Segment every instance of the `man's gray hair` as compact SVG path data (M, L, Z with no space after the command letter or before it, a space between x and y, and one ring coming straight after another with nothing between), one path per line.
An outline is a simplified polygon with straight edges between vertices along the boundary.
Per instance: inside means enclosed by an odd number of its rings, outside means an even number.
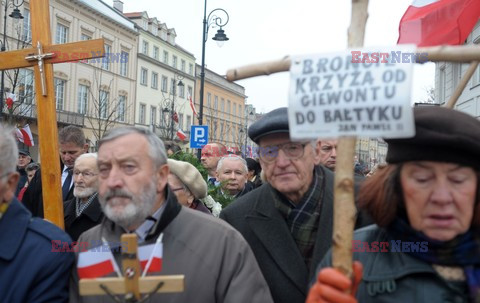
M162 165L167 164L167 158L165 149L163 141L155 135L152 131L148 130L148 129L130 126L125 126L111 129L99 142L99 148L105 143L127 135L134 134L138 134L144 136L147 141L149 145L149 155L155 165L155 168L158 169Z
M13 129L2 124L0 124L0 173L3 174L15 172L18 159L18 148L17 143L13 135Z
M244 170L244 173L248 173L248 169L247 164L245 160L239 156L235 155L229 155L222 157L219 161L217 165L217 172L219 172L220 171L223 164L223 161L226 159L230 159L238 161L241 161L243 170Z

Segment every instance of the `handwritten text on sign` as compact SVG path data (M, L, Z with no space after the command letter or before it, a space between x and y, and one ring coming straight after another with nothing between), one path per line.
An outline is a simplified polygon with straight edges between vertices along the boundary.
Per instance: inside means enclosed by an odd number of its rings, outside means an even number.
M290 91L289 100L289 114L290 136L294 139L332 138L342 136L382 137L387 138L410 137L414 135L413 113L410 103L410 96L412 80L412 63L384 62L370 62L356 63L352 62L351 49L343 52L296 57L292 58ZM415 49L411 46L396 46L394 52L411 52ZM374 52L367 50L360 50L364 52Z

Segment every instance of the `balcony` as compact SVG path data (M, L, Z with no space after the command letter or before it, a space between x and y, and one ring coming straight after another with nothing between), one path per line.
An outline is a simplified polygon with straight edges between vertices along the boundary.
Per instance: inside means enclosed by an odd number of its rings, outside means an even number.
M4 120L8 120L10 116L11 117L16 120L17 119L30 119L37 120L37 112L36 105L32 104L24 104L14 103L12 112L10 112L5 104L2 111L2 116ZM57 123L71 125L75 125L80 127L84 127L84 114L74 113L76 112L60 111L57 110Z

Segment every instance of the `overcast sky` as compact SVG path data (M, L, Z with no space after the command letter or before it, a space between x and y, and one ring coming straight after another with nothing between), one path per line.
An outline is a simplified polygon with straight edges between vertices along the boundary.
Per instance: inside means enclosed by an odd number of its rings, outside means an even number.
M287 55L309 54L342 50L347 47L347 29L350 23L351 1L343 0L334 1L328 0L207 0L207 14L217 8L224 8L231 18L224 30L229 39L220 49L211 38L216 34L217 28L210 28L206 49L206 66L222 76L229 69L255 63L279 59ZM202 26L204 7L204 0L177 0L171 1L155 0L124 0L124 12L147 11L149 17L156 17L169 28L175 28L177 35L176 42L195 55L197 64L201 64ZM394 46L398 38L398 29L399 21L412 0L370 0L365 42L365 46ZM247 103L252 104L257 108L257 112L266 112L288 104L289 73L283 73L237 81L246 89ZM417 102L426 99L426 88L434 86L434 63L428 63L423 65L416 64L414 70L412 102ZM113 0L106 0L108 4L112 5Z

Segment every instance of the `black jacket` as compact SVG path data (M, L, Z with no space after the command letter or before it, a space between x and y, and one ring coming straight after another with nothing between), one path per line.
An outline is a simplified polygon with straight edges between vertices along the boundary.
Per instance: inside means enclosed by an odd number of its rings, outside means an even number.
M22 201L23 203L32 214L32 216L37 217L43 218L44 215L42 191L41 168L35 174L25 192ZM74 188L73 184L64 202L74 198L73 192ZM61 163L61 172L63 172L63 167L65 166Z
M80 235L85 231L101 223L104 216L97 196L87 208L83 211L79 217L76 216L76 198L74 198L65 202L64 207L65 231L69 234L73 241L77 241Z

